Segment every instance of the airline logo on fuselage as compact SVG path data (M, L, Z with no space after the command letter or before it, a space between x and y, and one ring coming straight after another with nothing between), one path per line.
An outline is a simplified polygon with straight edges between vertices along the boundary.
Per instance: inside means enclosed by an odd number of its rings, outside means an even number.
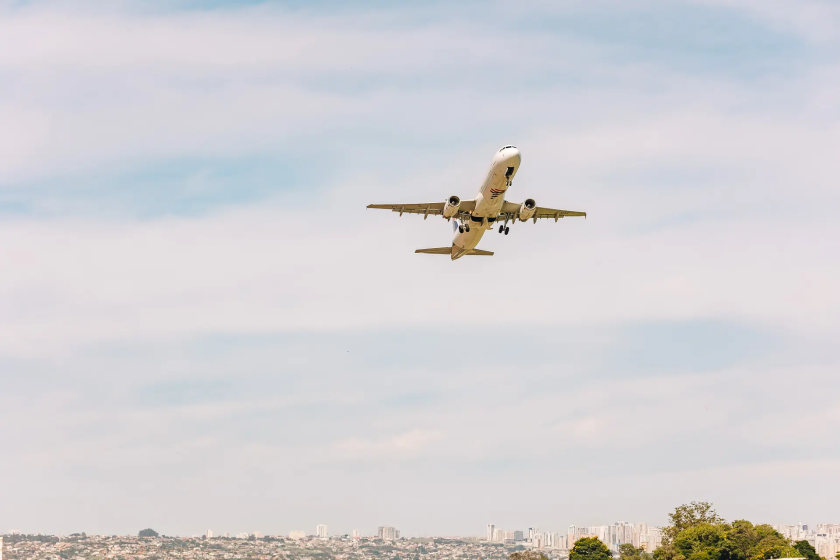
M491 200L494 200L501 195L504 194L506 189L498 189L492 188L490 189L491 195Z

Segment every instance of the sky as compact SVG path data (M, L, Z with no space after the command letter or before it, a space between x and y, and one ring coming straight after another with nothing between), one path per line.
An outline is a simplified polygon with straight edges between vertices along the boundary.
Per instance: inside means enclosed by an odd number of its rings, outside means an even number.
M579 0L499 2L262 2L122 0L113 2L0 0L0 531L131 535L148 526L166 534L308 531L325 522L333 535L391 524L407 535L482 535L488 522L507 530L636 522L664 525L675 506L694 500L712 501L723 518L775 523L838 522L840 454L840 224L840 106L840 4L831 0ZM496 149L509 143L520 147L523 162L507 198L588 213L588 218L513 225L509 236L488 233L481 244L493 258L451 260L413 252L450 243L449 223L364 209L370 203L420 203L475 196Z

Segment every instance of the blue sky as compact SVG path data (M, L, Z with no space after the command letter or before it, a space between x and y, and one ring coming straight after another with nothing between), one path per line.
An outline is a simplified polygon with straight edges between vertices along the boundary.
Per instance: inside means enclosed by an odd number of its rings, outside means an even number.
M831 481L840 466L840 383L837 379L840 307L837 245L840 9L831 2L734 0L477 3L413 3L0 2L0 443L0 531L132 533L149 525L167 534L256 531L272 534L327 523L335 534L392 524L407 534L481 534L489 521L510 530L537 525L545 530L623 520L665 524L667 511L688 500L713 500L724 517L769 522L830 522L840 491ZM520 146L524 161L509 198L589 212L588 220L513 226L510 236L486 236L493 258L457 261L418 256L412 250L448 243L449 224L364 210L370 202L422 202L474 195L495 149L510 142Z

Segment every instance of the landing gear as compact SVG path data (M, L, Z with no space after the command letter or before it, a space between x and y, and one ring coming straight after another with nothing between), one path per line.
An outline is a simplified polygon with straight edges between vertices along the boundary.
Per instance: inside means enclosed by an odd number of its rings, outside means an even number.
M459 225L458 228L459 233L461 233L463 234L465 230L463 225Z
M470 230L470 228L469 224L465 224L464 226L464 230L465 228L466 232L469 232Z
M504 234L507 235L509 234L509 226L505 226L504 229Z
M501 235L505 230L505 226L504 225L500 225L498 230Z

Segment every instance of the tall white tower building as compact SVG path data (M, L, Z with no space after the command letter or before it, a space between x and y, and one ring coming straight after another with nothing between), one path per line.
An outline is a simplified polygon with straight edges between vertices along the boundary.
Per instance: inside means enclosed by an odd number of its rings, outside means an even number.
M328 534L327 525L323 524L319 524L316 528L316 536L319 538L328 538Z
M494 534L495 526L494 524L488 524L487 526L486 539L488 542L492 542Z

